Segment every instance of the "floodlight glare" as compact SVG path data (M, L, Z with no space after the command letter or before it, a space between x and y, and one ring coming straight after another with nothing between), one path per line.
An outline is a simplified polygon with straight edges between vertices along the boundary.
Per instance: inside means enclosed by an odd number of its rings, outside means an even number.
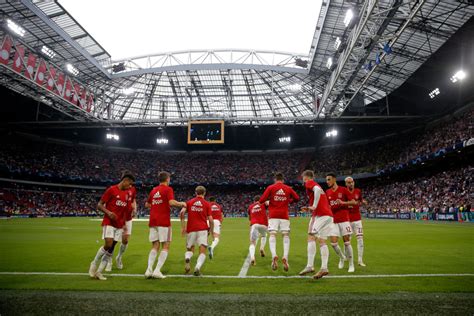
M25 29L11 20L9 19L7 19L7 24L8 28L16 34L22 37L25 35L26 31Z
M327 132L326 133L326 137L334 137L338 135L338 131L334 129L332 130L331 130Z
M157 144L161 145L168 144L169 140L168 142L168 139L164 138L157 138L156 140Z
M52 50L46 46L43 45L41 49L41 52L46 56L51 59L53 59L56 55L56 53Z
M279 140L280 143L290 143L291 141L291 137L287 136L285 137L280 137Z
M461 70L459 70L451 77L451 81L454 83L458 81L461 81L466 78L467 75L465 71Z
M331 69L333 62L332 57L329 57L327 61L327 64L326 65L328 69Z
M334 47L336 49L334 50L338 50L341 44L341 40L340 37L337 37L335 41Z
M344 20L344 24L347 28L348 27L350 23L353 18L354 14L352 10L350 9L348 9L345 16Z
M429 93L430 98L432 99L438 95L440 94L440 92L439 88L435 88L434 90Z
M69 63L67 64L66 65L66 69L67 71L75 76L77 76L79 73L78 69L73 66L73 65Z
M115 134L111 134L107 133L106 135L106 139L111 140L119 141L120 138L119 135Z

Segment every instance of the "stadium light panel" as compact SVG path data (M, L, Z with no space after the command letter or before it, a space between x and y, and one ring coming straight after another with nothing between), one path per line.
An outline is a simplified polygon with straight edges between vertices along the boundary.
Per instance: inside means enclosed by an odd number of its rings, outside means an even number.
M328 69L331 69L333 62L332 57L329 57L327 61L327 64L326 65Z
M121 93L125 95L131 95L135 93L135 89L132 87L127 87L129 88L125 88L121 89Z
M56 55L56 53L52 50L46 46L44 44L41 49L41 53L48 57L48 58L53 59Z
M111 140L119 141L120 137L118 136L120 135L114 134L107 133L106 135L106 139Z
M461 81L467 77L467 75L465 71L461 70L459 70L451 77L451 81L454 83L458 81Z
M338 131L334 129L332 130L331 130L327 132L326 133L326 137L334 137L338 135Z
M435 88L434 90L429 93L430 98L432 99L438 95L440 94L440 92L439 88Z
M348 27L354 16L354 14L352 10L353 9L348 9L346 12L345 18L344 19L344 23L345 27Z
M77 76L79 73L78 69L71 64L69 63L67 64L66 65L66 69L67 71L75 76Z
M162 145L168 144L169 140L166 138L157 138L156 140L157 144Z
M25 35L26 31L24 28L14 22L10 19L7 19L7 24L8 28L16 34L22 37Z
M295 93L300 91L302 86L299 84L291 84L289 85L288 85L286 89L287 89L287 91Z
M336 51L338 50L341 44L341 40L340 37L337 37L334 44L334 47Z
M280 137L279 140L280 143L290 143L291 141L291 137L287 136L285 137Z

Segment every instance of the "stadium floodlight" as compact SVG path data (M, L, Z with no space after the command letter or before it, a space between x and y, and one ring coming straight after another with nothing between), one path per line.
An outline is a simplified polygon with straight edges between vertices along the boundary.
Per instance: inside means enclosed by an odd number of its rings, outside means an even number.
M75 76L77 76L79 73L78 69L71 64L69 63L66 64L66 69L67 71Z
M434 90L429 93L430 98L432 99L438 95L440 94L440 92L439 88L435 88Z
M8 28L16 34L22 37L25 35L26 31L25 29L10 19L7 19L7 24Z
M125 88L121 89L121 93L125 95L131 95L135 93L135 89L132 87L127 87L129 88Z
M345 27L348 27L354 16L354 14L352 10L353 9L348 9L346 12L345 18L344 19L344 23Z
M166 138L157 138L156 140L157 144L162 145L168 144L169 140Z
M53 50L48 47L44 45L43 45L41 49L41 53L45 55L47 57L51 59L53 59L56 55L56 54Z
M337 37L334 44L334 47L336 51L338 50L341 44L341 40L340 37Z
M333 62L332 57L329 57L327 61L327 64L326 65L328 69L331 69Z
M454 83L458 81L461 81L466 78L467 75L465 71L461 70L459 70L452 76L450 80Z
M331 130L327 132L326 133L326 137L334 137L338 135L338 131L334 129L332 130Z
M280 143L290 143L291 141L291 137L287 136L285 137L280 137L279 140Z
M106 139L111 140L119 141L120 137L118 136L120 135L114 134L107 133L106 135Z

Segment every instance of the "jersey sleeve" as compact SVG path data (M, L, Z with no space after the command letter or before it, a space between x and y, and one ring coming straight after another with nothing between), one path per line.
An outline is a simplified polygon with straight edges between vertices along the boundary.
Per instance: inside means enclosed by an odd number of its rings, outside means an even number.
M154 190L152 190L149 194L149 195L146 202L150 204L152 203L153 193L154 195Z
M175 199L174 195L174 191L173 188L169 187L168 194L168 201L173 200Z
M112 191L112 187L109 187L104 193L101 198L100 200L106 203L110 200L113 195Z
M264 192L259 201L260 204L264 204L269 198L270 194L270 185Z
M290 187L291 192L290 190L290 194L292 198L293 202L298 202L300 199L299 195L291 188Z

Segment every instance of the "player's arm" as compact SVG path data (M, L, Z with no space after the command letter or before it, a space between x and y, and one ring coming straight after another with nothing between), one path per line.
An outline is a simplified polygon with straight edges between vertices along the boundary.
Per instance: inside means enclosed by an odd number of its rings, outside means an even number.
M106 209L105 205L106 203L107 202L101 199L98 203L97 205L97 209L104 213L107 216L112 220L116 220L116 215L112 212Z
M207 218L209 222L209 230L208 232L209 234L214 231L214 224L213 217L210 215L209 214Z
M135 217L137 213L137 202L135 197L132 203L132 217Z
M264 192L262 196L260 197L259 202L260 204L264 204L269 205L265 203L269 200L270 193L270 189L268 186L267 188Z
M314 186L312 190L313 190L314 194L314 198L313 205L312 205L308 208L311 210L315 210L319 202L320 198L320 197L323 192L321 188L317 186Z
M290 194L291 196L291 203L294 203L299 201L300 199L299 195L291 188Z
M173 207L178 207L185 208L186 206L186 202L179 202L173 199L169 200L169 205Z
M187 210L187 208L185 207L183 207L180 212L179 215L180 220L181 224L182 235L184 236L186 233L186 229L185 214Z

